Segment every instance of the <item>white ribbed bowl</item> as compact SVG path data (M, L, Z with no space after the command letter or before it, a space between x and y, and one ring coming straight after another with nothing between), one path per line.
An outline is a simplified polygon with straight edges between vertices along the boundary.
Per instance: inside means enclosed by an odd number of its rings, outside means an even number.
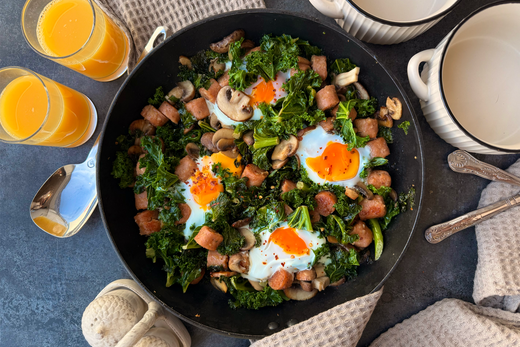
M355 37L363 41L376 44L397 44L412 39L426 31L447 15L461 0L341 0L310 0L311 4L323 14L336 19L337 23L346 31Z
M520 91L520 38L520 1L509 0L488 5L477 10L466 18L441 41L436 48L420 52L411 58L408 64L408 78L413 91L418 96L424 116L434 131L444 140L454 146L470 152L486 154L520 153L520 119L517 108ZM419 77L419 64L426 62L422 72Z

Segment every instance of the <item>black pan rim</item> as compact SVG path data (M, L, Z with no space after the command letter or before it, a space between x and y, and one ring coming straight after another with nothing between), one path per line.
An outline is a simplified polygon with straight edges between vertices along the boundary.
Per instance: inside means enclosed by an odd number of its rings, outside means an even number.
M161 47L172 39L195 27L212 20L217 19L245 14L252 14L256 13L285 15L311 21L324 26L353 41L379 64L388 75L396 86L404 100L403 100L410 113L417 139L420 165L421 170L419 186L417 187L419 191L419 198L415 205L417 212L410 234L403 249L399 255L396 261L388 273L370 293L373 293L381 288L400 262L408 246L416 228L421 210L423 197L424 171L423 141L418 120L414 112L407 94L395 76L380 63L376 55L372 52L360 41L344 31L343 29L337 26L324 23L315 18L305 15L292 13L287 11L272 9L247 9L229 12L210 17L190 25L178 31L168 38L142 60L130 74L120 87L111 104L100 134L100 148L103 148L105 134L108 122L115 106L116 101L134 75L145 63L151 55L155 54ZM104 211L104 206L99 183L97 186L99 209L105 230L114 250L125 268L133 279L152 297L164 307L169 312L188 323L202 329L225 336L246 339L261 339L267 335L252 335L248 334L232 333L202 324L176 311L154 295L154 293L147 288L132 271L122 256L109 230L107 218ZM99 169L96 169L96 180L99 181L100 177ZM101 163L101 152L99 150L97 160Z

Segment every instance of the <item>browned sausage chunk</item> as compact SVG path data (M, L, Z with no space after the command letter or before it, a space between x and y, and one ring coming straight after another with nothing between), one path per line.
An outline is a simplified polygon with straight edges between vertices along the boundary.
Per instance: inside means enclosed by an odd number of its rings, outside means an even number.
M298 69L292 68L290 71L290 75L291 77L298 73L300 71L305 71L311 68L310 65L303 62L299 62L298 65Z
M317 209L311 210L309 208L309 212L311 219L311 223L314 224L319 222L321 218L321 217Z
M367 183L368 185L372 185L377 189L378 189L382 186L390 187L392 182L389 173L383 170L374 170L368 175L367 179Z
M363 199L360 204L362 206L362 210L359 214L359 218L362 220L366 220L376 218L381 218L385 216L387 211L383 198L379 195L374 195L373 200Z
M153 126L157 127L162 126L168 122L168 118L152 105L148 105L143 108L141 114L146 120L148 120Z
M148 205L147 195L147 191L145 189L144 192L143 192L139 194L134 194L135 196L135 206L137 210L140 210L147 209Z
M337 95L335 87L331 85L326 86L316 93L316 100L318 109L325 111L333 108L339 103L339 99Z
M207 100L212 103L215 103L219 90L220 92L221 86L216 80L212 79L210 81L211 83L210 88L206 90L205 88L199 88L199 92L203 98L204 97Z
M253 164L248 164L245 168L242 174L241 178L246 177L249 179L246 183L247 187L256 186L261 186L261 185L270 172L266 171L265 171Z
M175 225L183 224L186 223L189 218L191 214L191 209L189 205L184 203L179 203L178 206L181 211L181 215L182 215L181 219L175 222Z
M161 230L161 223L158 219L159 211L152 211L146 210L139 213L133 218L139 227L140 231L140 235L149 235L153 233Z
M163 114L174 123L177 124L180 122L180 116L178 110L167 102L168 101L164 101L159 108L159 111Z
M218 78L218 82L220 86L222 88L229 85L229 75L227 71L224 74Z
M307 270L302 270L298 272L297 271L296 278L297 280L304 281L311 281L316 278L316 271L313 269L309 269Z
M328 191L322 191L315 196L315 201L316 199L317 206L315 209L320 215L326 217L328 216L335 211L335 210L334 204L338 203L337 202L337 197L332 192Z
M207 262L207 267L215 266L216 267L221 266L223 271L228 270L228 261L229 257L226 255L222 255L216 251L208 251Z
M327 77L327 58L324 56L317 56L313 55L311 58L312 69L320 76L323 81L325 81Z
M207 226L203 226L199 232L193 239L202 247L209 250L215 251L223 240L223 236Z
M294 189L296 189L296 184L290 180L284 179L282 182L281 189L283 193L289 192L290 191Z
M353 245L362 249L367 247L372 243L373 239L373 234L372 232L366 225L363 221L358 221L355 225L354 223L353 229L350 234L352 235L355 234L359 236L359 240L355 241Z
M140 165L139 160L138 161L136 165L136 173L137 175L141 175L145 173L146 169L145 167L141 168ZM140 159L144 157L145 155L146 154L141 154L139 157L139 159Z
M334 125L335 117L327 117L326 120L322 121L319 122L319 125L327 132L332 132L334 129Z
M367 143L367 147L370 149L372 158L379 157L380 157L384 158L390 154L390 151L386 142L384 138L380 137Z
M366 118L364 119L358 119L354 120L354 126L357 130L357 134L362 137L368 136L372 139L375 139L377 137L378 129L378 121L375 119L370 118Z
M179 165L175 168L175 173L179 178L181 182L185 182L186 181L193 175L197 168L197 165L193 159L187 155L182 159L180 160Z
M294 279L294 274L289 272L282 268L280 268L280 269L276 271L268 281L269 286L273 289L276 290L282 290L291 287Z
M186 109L198 120L200 120L204 119L210 115L210 112L206 103L206 100L203 98L198 98L189 102L185 105Z

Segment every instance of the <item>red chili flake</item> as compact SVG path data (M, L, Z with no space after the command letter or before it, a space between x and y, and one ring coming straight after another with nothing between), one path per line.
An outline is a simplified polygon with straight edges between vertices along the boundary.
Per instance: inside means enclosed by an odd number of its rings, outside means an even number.
M263 265L267 265L267 262L262 262Z
M295 259L295 256L293 255L291 255L291 259Z
M283 268L285 266L285 262L283 262L281 264Z
M278 260L279 259L278 255L275 255L275 260Z

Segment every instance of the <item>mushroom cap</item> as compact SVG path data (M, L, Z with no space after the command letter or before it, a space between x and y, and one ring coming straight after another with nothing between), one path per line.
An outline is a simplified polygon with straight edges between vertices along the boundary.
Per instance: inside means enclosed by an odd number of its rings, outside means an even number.
M249 120L253 115L253 108L249 104L251 98L244 93L235 90L228 86L224 86L226 87L221 88L217 96L216 103L220 110L229 118L234 121L243 122Z
M289 157L294 155L298 149L299 143L298 139L294 136L290 134L289 139L283 140L275 147L273 152L271 158L274 162L276 160L283 161Z

